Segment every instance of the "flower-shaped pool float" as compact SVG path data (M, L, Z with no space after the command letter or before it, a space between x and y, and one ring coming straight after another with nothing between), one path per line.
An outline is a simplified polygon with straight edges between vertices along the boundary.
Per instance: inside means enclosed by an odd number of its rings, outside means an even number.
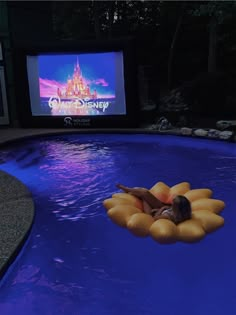
M224 220L220 213L224 208L225 204L222 200L212 199L212 190L205 188L191 190L189 182L183 182L171 187L162 182L157 182L150 190L151 193L164 203L171 204L176 195L184 195L191 203L192 214L191 219L182 222L177 225L168 219L160 219L155 221L152 216L143 212L143 204L141 200L130 194L126 193L119 193L113 194L111 198L104 200L103 204L107 211L108 215L113 222L122 227L127 228L136 236L145 237L150 235L154 240L162 244L167 244L174 243L178 241L190 243L199 241L204 238L207 233L211 233L224 225Z

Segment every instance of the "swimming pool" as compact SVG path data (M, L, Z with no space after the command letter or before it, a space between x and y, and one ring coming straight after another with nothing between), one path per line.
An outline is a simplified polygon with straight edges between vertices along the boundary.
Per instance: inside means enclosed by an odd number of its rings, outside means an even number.
M36 216L34 225L27 243L21 255L5 278L0 289L0 315L24 314L33 315L49 314L82 315L158 315L181 315L185 314L198 315L236 315L236 247L235 243L236 231L235 197L236 185L236 152L235 145L230 143L171 136L145 135L84 135L52 136L26 140L2 149L0 169L6 171L20 179L32 192L36 207ZM214 191L213 197L226 201L226 208L222 214L225 220L225 226L195 244L178 243L170 245L160 245L149 238L137 238L124 229L117 226L108 219L101 201L117 191L115 183L120 182L130 186L141 186L150 187L160 180L171 186L182 181L189 181L193 188L208 187Z

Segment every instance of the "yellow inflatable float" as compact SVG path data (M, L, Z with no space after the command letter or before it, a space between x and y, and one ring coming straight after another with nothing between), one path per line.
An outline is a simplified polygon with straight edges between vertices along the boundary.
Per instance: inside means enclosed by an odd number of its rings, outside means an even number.
M171 187L162 182L157 182L150 190L151 193L164 203L172 203L173 198L178 195L184 195L191 203L192 214L191 219L182 222L177 225L168 219L160 219L155 221L152 216L143 212L143 204L141 200L130 194L126 193L119 193L113 194L111 198L104 200L103 204L107 211L108 215L113 222L122 227L127 228L136 236L145 237L150 235L154 240L162 244L169 244L179 241L191 243L196 242L204 238L206 234L214 231L224 225L224 219L219 215L226 205L223 201L211 198L212 196L212 191L206 188L200 189L195 189L191 190L189 182L183 182Z

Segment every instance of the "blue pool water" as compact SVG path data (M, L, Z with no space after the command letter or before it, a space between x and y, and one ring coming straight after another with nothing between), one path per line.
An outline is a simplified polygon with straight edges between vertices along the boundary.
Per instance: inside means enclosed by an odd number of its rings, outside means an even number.
M235 144L170 136L144 135L89 135L76 135L54 136L28 140L1 149L0 169L6 171L20 179L32 192L36 207L36 216L33 228L23 252L0 284L0 315L7 315L157 315L223 315L236 315L236 206L235 202L236 182L236 151ZM115 183L120 182L127 185L151 187L158 181L163 181L170 185L183 181L190 181L192 188L208 187L214 191L214 198L224 200L227 205L222 215L225 219L225 226L195 244L184 244L160 245L149 238L137 238L125 230L112 223L106 215L101 202L116 191Z

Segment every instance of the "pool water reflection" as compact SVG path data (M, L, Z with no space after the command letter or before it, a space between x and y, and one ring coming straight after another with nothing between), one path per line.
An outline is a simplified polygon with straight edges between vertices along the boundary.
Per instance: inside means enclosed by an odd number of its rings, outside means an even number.
M0 315L15 315L17 305L17 314L39 315L43 314L84 315L171 315L210 315L236 315L236 249L235 240L236 234L235 195L236 187L236 150L234 145L229 143L169 136L145 135L90 135L77 135L53 136L29 140L5 148L2 153L0 169L8 172L23 181L32 192L36 207L36 218L29 240L23 252L3 281L0 290ZM107 217L101 202L117 190L114 184L118 182L131 186L141 186L150 187L158 181L163 181L171 186L182 181L189 181L192 188L211 188L214 193L213 197L226 201L226 208L222 214L225 219L225 226L196 244L184 244L160 245L149 238L137 238L114 224Z

